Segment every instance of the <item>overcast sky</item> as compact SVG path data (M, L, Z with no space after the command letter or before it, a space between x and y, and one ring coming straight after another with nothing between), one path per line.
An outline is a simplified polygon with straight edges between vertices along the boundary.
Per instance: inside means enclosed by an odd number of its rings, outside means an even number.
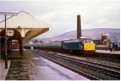
M35 1L37 0L29 1L30 0L26 1L7 1L3 0L5 1L0 1L0 11L13 12L19 12L22 10L27 12L35 17L39 19L45 23L48 23L46 24L50 25L50 30L44 34L39 37L50 37L59 35L64 33L67 32L76 30L77 25L76 23L76 19L77 15L81 15L82 25L82 29L102 28L120 28L120 0L43 0Z

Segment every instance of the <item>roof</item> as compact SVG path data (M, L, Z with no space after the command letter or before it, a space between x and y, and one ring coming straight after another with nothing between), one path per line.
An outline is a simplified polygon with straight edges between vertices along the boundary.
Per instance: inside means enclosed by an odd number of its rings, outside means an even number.
M17 14L19 15L13 16L12 16L6 19L7 24L7 28L10 29L17 29L20 33L21 31L21 34L23 38L23 40L29 40L39 35L48 31L49 30L48 26L49 28L49 25L44 23L44 22L41 21L35 18L31 15L24 11L22 11ZM0 22L0 30L4 29L5 27L5 20L4 20Z

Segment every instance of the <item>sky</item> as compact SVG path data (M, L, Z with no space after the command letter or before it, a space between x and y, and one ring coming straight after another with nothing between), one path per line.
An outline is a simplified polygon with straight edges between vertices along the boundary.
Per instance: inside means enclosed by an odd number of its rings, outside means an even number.
M76 30L77 26L77 15L81 15L81 23L82 29L102 28L120 28L120 0L32 0L23 0L25 1L19 0L13 0L15 1L9 0L0 0L0 12L18 12L22 11L22 10L27 12L32 15L36 18L41 20L43 22L49 25L49 31L45 33L38 37L40 37L44 38L56 36L64 33ZM1 17L0 20L2 20L2 16L0 16Z

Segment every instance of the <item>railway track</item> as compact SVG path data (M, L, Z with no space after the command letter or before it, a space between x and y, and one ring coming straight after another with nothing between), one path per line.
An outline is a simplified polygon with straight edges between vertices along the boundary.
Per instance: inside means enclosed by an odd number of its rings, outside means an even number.
M94 80L120 80L120 67L118 68L119 67L108 66L110 65L101 64L93 62L86 61L84 60L77 59L69 57L58 55L52 52L38 51L31 51L39 55L52 61L68 68L88 78Z

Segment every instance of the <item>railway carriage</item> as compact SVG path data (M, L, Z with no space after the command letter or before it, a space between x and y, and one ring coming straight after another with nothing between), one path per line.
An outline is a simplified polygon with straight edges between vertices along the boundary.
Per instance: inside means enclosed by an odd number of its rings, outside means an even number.
M42 44L43 45L43 49L48 50L50 50L51 49L50 42L47 42Z
M62 50L62 41L52 41L51 43L50 41L51 49L51 50L56 51L57 51L61 52Z

